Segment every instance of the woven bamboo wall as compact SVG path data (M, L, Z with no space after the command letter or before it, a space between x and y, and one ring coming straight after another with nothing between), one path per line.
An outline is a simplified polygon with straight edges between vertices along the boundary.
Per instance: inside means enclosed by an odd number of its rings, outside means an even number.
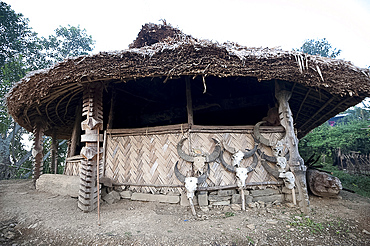
M224 140L229 146L242 150L254 148L254 141L250 131L226 131L208 130L191 131L182 129L177 131L150 132L148 131L139 133L136 135L133 131L129 134L107 134L107 146L105 170L105 176L110 178L120 183L127 182L141 184L181 184L174 174L174 166L177 160L180 172L189 177L192 172L192 167L191 163L184 161L178 156L176 148L177 144L182 138L186 137L189 139L184 142L183 149L186 153L191 153L190 149L199 149L209 155L213 150L215 146L213 139ZM211 171L207 181L207 186L216 186L234 184L236 183L235 174L226 171L220 163L217 161L210 164ZM251 172L247 179L247 183L252 182L277 181L268 174L259 162L254 172ZM155 193L159 191L166 192L173 189L165 188L158 189L145 187L141 188L135 187L130 188L135 191L150 192ZM263 135L267 138L278 138L282 133L267 133ZM252 157L242 161L241 166L245 167L251 164L253 158ZM224 159L231 164L230 154L224 152ZM271 150L264 147L263 151L271 156Z
M74 176L79 176L79 173L80 163L83 158L80 156L75 156L77 157L67 158L65 165L63 174L65 175Z

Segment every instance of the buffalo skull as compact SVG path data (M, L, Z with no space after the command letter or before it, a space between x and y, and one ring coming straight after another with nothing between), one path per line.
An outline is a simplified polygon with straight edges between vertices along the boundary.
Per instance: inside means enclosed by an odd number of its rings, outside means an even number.
M258 159L256 154L253 154L253 161L251 165L245 168L237 167L230 165L226 163L223 157L223 151L221 151L220 158L221 164L229 171L235 173L238 179L238 186L241 187L245 187L245 182L248 176L248 172L249 173L254 170L254 169L257 165Z
M195 169L201 173L203 168L206 162L207 163L214 162L218 157L219 156L221 151L221 147L219 141L213 138L212 139L216 144L216 145L213 152L209 155L199 154L197 154L194 156L189 155L185 153L182 149L183 143L187 138L182 138L177 145L177 151L179 156L186 161L193 163Z
M207 171L200 176L198 177L187 177L180 173L180 172L177 165L178 165L178 160L175 165L174 170L176 176L180 182L185 183L185 187L187 192L187 198L192 199L193 199L194 195L195 190L196 192L197 186L198 184L202 184L207 178L210 172L210 168L208 162L207 165Z
M239 167L240 165L240 163L243 159L251 157L256 152L258 145L259 144L255 144L255 147L251 150L244 151L238 150L234 148L229 146L224 142L223 141L223 146L226 151L232 154L231 158L232 162L232 166L236 166Z

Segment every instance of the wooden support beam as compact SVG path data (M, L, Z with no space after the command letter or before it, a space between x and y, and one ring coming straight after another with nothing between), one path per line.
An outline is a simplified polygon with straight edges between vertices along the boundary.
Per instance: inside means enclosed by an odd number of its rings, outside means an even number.
M298 117L303 106L306 100L312 89L310 88L309 88L304 98L301 103L298 111L296 115L295 116L295 121L297 121Z
M313 118L314 120L316 116L331 103L335 98L334 96L332 97L318 110L311 116L311 118L306 121L306 122L299 128L304 129L304 127L310 123Z
M185 77L186 87L186 91L187 107L188 123L190 126L190 128L193 124L194 126L193 110L192 104L191 87L190 77L188 76Z
M52 134L51 155L50 170L51 173L57 174L58 162L58 157L57 159L58 153L58 141L56 135L56 131L57 130L53 129Z
M308 214L309 210L309 199L307 190L306 175L306 166L304 165L304 161L300 155L298 149L298 139L295 134L293 116L288 102L292 94L291 91L285 90L284 83L275 82L275 97L277 98L279 105L279 113L281 125L285 128L286 132L285 136L282 141L289 151L290 157L288 162L290 170L294 174L295 178L295 183L299 192L299 205L303 213Z
M107 129L113 129L114 112L115 106L114 108L115 104L116 93L114 89L112 89L111 102L109 114L107 126Z
M43 172L43 141L44 125L41 121L37 121L33 131L35 139L34 140L34 146L32 151L33 159L33 178L34 184L39 177L40 177Z
M78 207L85 212L89 212L98 207L98 196L100 196L100 184L98 184L97 178L100 171L97 164L100 159L101 155L98 154L100 142L100 131L103 126L103 110L102 97L103 87L101 83L98 82L85 85L83 95L83 104L82 115L84 115L88 118L82 122L84 132L82 140L87 141L81 151L85 159L81 161L80 171L80 186L78 203ZM91 139L96 140L98 141L90 141Z
M76 155L76 151L77 147L80 143L81 128L82 114L82 102L80 102L76 108L76 117L73 129L71 140L71 144L70 149L68 155L68 157L71 157Z

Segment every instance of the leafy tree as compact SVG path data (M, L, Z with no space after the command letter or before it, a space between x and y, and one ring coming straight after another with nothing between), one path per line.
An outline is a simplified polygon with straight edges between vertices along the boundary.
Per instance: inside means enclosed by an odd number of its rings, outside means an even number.
M48 39L44 38L38 38L36 33L28 26L28 19L24 18L22 14L16 14L10 5L0 1L0 99L0 132L1 136L0 141L0 179L14 177L16 171L20 169L23 164L32 166L29 160L31 152L25 150L21 142L22 136L25 132L18 124L14 122L7 112L4 98L16 81L19 81L28 72L33 70L45 68L51 65L55 62L60 61L69 56L85 55L87 52L92 51L94 42L91 36L87 35L85 29L82 30L78 27L68 26L68 28L59 26L55 31L55 35L51 35ZM66 150L65 142L61 149ZM63 152L59 155L64 156ZM28 169L23 166L22 168Z
M87 34L85 29L80 30L80 26L75 27L68 25L68 28L61 26L55 30L55 35L50 35L48 39L43 37L41 42L46 52L47 57L51 58L54 62L61 61L66 58L70 56L74 57L75 56L86 55L93 50L95 41Z
M315 55L319 55L325 57L336 58L341 52L340 48L338 51L335 47L334 50L331 45L326 39L327 38L322 38L324 39L318 40L311 39L305 41L301 48L297 49L297 51L300 51L308 54Z

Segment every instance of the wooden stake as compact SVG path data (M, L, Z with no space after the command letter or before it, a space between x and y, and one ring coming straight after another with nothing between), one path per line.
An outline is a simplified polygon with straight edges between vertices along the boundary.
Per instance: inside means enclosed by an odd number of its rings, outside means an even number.
M242 201L242 208L243 212L245 209L245 202L244 189L242 188L240 188Z
M100 169L99 165L100 159L100 136L99 131L98 129L97 146L97 201L98 219L98 223L99 227L101 225L100 220L100 182L99 178L100 174Z
M192 198L188 198L189 200L192 212L193 215L196 216L196 213Z
M297 205L296 200L295 190L293 187L292 191L292 195L293 203L295 205Z

